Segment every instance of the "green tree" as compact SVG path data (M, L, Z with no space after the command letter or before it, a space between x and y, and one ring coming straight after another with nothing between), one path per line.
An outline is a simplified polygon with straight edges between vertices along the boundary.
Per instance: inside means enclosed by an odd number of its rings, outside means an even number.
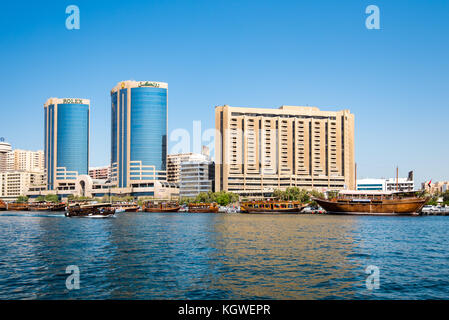
M18 203L24 203L28 202L28 197L23 195L22 195L18 196L18 197L16 201Z
M49 194L45 196L45 201L48 202L57 203L59 202L59 198L58 195L54 194Z
M435 195L433 196L427 201L426 205L430 205L435 206L439 203L437 202L438 200L438 196Z
M449 190L445 191L442 195L443 199L443 203L447 205L449 205Z
M45 197L41 195L42 196L38 196L36 199L37 202L44 202L45 201Z

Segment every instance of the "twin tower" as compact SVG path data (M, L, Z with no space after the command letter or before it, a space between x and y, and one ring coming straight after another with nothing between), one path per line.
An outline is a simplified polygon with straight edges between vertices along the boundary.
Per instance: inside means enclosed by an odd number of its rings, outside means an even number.
M167 96L168 84L163 82L141 81L124 81L118 83L111 91L111 183L118 188L126 188L134 186L143 186L150 181L161 180L166 180L167 132ZM44 104L45 114L45 164L47 176L47 190L63 189L67 186L72 185L79 175L88 175L89 162L90 100L69 98L65 99L51 98Z

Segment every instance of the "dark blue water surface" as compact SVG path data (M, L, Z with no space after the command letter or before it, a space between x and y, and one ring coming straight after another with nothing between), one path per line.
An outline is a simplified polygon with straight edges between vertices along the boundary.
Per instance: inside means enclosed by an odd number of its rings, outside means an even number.
M449 299L449 217L392 217L301 215L184 214L128 213L107 219L67 218L60 214L2 212L0 216L0 299L289 299ZM66 268L70 265L77 265L80 271L80 289L70 290L66 289ZM365 269L369 264L379 267L379 289L367 290Z

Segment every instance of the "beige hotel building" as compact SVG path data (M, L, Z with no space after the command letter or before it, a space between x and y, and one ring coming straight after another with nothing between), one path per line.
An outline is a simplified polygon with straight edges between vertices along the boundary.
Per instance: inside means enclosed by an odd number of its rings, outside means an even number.
M215 107L215 124L217 132L215 140L215 191L223 190L238 193L241 197L252 198L270 197L274 190L295 186L301 188L321 190L355 189L354 134L354 115L348 110L336 111L322 111L315 107L291 106L282 106L278 109L232 107L225 105Z

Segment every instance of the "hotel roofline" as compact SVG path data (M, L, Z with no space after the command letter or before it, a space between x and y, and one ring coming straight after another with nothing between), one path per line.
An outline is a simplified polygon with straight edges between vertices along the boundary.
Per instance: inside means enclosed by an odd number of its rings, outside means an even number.
M111 93L117 92L118 91L122 89L128 88L149 87L159 88L168 89L168 83L164 82L150 81L145 81L125 80L127 81L122 81L118 82L116 86L112 88Z
M89 105L90 107L90 99L78 98L60 98L52 97L48 99L47 100L44 105L44 108L46 108L50 105L63 104L78 104Z
M265 115L269 114L288 115L298 115L305 116L328 116L329 114L333 114L350 113L350 109L345 109L337 111L329 111L321 110L317 107L313 106L295 106L283 105L276 109L270 108L248 107L235 107L227 105L220 106L216 106L215 108L229 108L237 112L248 113L252 113L256 112L258 114Z

